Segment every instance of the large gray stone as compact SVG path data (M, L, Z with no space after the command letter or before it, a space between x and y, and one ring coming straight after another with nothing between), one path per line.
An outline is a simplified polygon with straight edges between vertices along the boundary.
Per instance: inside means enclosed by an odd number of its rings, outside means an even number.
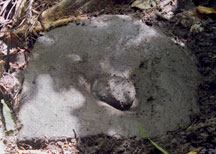
M32 56L27 69L23 73L24 79L22 97L19 113L19 118L23 126L19 134L19 139L21 140L47 136L48 138L65 136L67 137L74 137L73 129L80 136L92 135L103 133L110 135L119 134L126 137L136 136L142 136L136 127L137 123L148 135L153 136L160 135L165 132L177 129L179 125L186 126L190 123L190 117L198 113L199 110L196 104L196 93L197 81L199 76L194 62L187 53L185 49L175 44L166 36L157 30L127 16L102 16L100 17L85 21L79 26L73 24L52 30L46 33L38 39L32 52ZM113 78L115 82L111 81Z

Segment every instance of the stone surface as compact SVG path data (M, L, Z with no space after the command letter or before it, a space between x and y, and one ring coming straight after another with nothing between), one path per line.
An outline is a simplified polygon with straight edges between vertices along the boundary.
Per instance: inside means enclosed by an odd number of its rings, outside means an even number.
M55 29L45 34L38 39L32 52L32 56L27 69L21 73L19 78L24 78L23 88L19 111L19 119L23 125L19 135L19 140L22 140L45 136L49 138L66 136L67 137L74 137L74 131L79 136L93 135L103 133L110 135L119 134L126 137L135 136L142 136L136 127L137 123L150 136L160 135L165 132L177 129L179 125L186 126L190 123L190 117L199 112L198 106L196 104L196 89L199 77L193 60L184 48L176 45L166 36L159 31L127 16L102 16L84 22L79 26L73 24L63 27ZM130 105L122 112L117 104L121 104L122 99L124 103ZM116 84L106 85L111 79L122 82ZM125 87L125 85L131 86L131 88Z

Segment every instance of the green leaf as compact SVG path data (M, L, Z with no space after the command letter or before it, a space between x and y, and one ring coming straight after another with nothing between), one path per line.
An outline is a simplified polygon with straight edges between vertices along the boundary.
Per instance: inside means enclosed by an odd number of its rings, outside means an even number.
M11 131L12 133L15 128L15 125L12 114L11 115L11 111L7 103L4 99L1 99L1 103L3 104L3 115L5 120L5 124L7 132L10 132L5 134L7 134L7 135L11 134Z
M154 147L155 145L155 149L156 148L164 154L168 154L168 152L167 152L153 141L149 138L147 134L142 130L142 128L137 125L136 125L138 129L143 135L143 136L147 138Z

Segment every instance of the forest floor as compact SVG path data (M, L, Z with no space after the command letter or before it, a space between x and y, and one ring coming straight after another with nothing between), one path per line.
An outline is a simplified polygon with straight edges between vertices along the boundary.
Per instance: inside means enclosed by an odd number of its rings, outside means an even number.
M159 137L153 138L151 139L171 154L185 154L191 151L199 151L193 154L198 154L216 153L216 80L216 16L206 16L202 25L203 31L191 34L190 30L191 26L185 26L179 23L181 16L175 16L169 20L166 20L160 17L152 15L154 11L144 11L136 9L132 9L129 4L115 5L116 4L105 7L107 8L98 11L91 14L91 16L98 16L104 14L124 14L133 16L135 18L140 19L149 26L153 26L160 29L169 36L174 39L177 43L181 44L183 43L191 52L196 57L198 70L203 77L198 89L198 103L200 107L200 114L195 118L195 120L188 129L181 129L171 132ZM147 139L137 140L134 138L127 139L102 135L96 135L98 136L93 136L77 139L77 145L76 149L81 153L104 154L122 154L120 153L129 154L141 153L152 154L156 154L160 153ZM67 142L68 143L70 139L65 139L57 141L50 141L45 143L45 141L18 143L19 147L27 150L30 144L32 149L46 149L53 148L54 145L59 146L63 143Z

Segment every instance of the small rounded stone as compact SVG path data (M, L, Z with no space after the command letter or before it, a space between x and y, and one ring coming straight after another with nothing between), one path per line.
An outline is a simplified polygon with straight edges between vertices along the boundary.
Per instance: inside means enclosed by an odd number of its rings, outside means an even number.
M129 110L132 105L135 99L136 92L135 89L134 84L129 80L128 79L117 76L106 76L98 79L94 82L93 87L92 89L95 95L102 101L120 110Z

